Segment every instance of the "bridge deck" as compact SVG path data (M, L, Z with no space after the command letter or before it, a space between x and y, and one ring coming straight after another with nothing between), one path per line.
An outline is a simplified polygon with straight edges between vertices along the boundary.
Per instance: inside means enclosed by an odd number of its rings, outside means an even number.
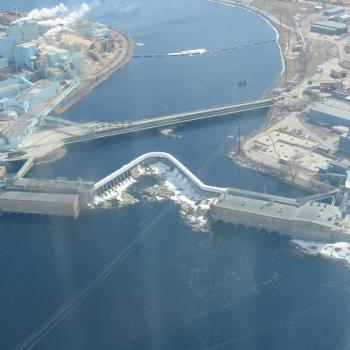
M261 99L242 103L211 108L163 116L152 118L148 118L126 123L106 123L94 128L89 131L76 136L66 138L64 143L70 144L95 140L123 134L128 134L150 129L169 126L193 121L219 117L230 116L238 113L269 108L274 104L275 99Z

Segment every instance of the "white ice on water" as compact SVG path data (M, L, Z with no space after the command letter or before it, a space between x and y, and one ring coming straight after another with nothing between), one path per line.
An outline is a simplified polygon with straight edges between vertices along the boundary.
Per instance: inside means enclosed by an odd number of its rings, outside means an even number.
M350 265L350 243L344 242L328 243L313 241L308 241L297 239L293 239L292 242L303 252L309 254L316 255L320 255L327 258L335 260L342 260L346 261L346 263Z
M175 167L172 169L167 165L158 161L157 163L151 165L148 170L153 175L165 175L164 185L172 194L169 199L181 205L181 213L191 225L200 230L204 230L208 222L207 218L205 214L209 209L211 204L214 199L210 198L206 198L200 195L186 177ZM200 209L200 214L194 215L194 213ZM147 173L147 170L141 170L141 173Z
M161 162L157 162L148 166L138 165L136 170L140 176L155 176L160 178L164 187L172 193L168 199L156 194L153 198L158 201L169 199L177 203L181 206L181 214L186 220L190 224L197 229L204 230L208 222L206 215L214 198L205 198L198 193L195 188L181 172L176 167L172 168L168 165ZM107 203L112 199L117 199L120 205L126 204L123 198L123 194L130 186L137 181L131 177L112 189L102 195L95 198L94 205L103 205Z

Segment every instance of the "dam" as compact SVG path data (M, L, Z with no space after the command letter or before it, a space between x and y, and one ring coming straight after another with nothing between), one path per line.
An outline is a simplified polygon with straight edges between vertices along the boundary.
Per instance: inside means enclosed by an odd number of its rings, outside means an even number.
M230 188L215 201L211 208L211 215L214 221L220 221L255 229L259 231L272 232L293 237L294 238L329 242L338 241L350 241L350 221L348 215L344 212L340 206L309 200L306 201L248 191L241 190Z
M154 164L164 164L180 181L179 191L183 187L188 186L196 193L200 194L201 198L206 198L211 200L208 214L212 222L218 221L246 227L251 227L263 232L274 232L296 238L318 240L329 242L340 240L350 242L350 204L348 200L348 193L350 189L346 187L321 194L303 197L297 199L243 190L235 188L225 188L205 184L183 164L169 153L161 152L150 152L140 156L95 183L91 182L59 180L41 180L21 178L14 178L7 181L0 192L0 212L8 213L45 215L78 217L81 210L90 210L95 207L99 199L107 196L115 190L125 191L128 186L137 181L144 173L139 169ZM323 202L329 198L331 203Z

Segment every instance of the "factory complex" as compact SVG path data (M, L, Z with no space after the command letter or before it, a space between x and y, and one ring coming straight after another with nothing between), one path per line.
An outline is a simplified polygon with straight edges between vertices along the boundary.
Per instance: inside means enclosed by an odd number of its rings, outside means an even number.
M104 69L114 61L118 61L118 57L121 53L124 38L120 35L103 24L91 22L78 18L68 20L63 16L35 19L28 15L10 11L0 13L0 152L19 151L30 135L45 124L42 118L49 114L81 89L88 79L98 80L99 72Z

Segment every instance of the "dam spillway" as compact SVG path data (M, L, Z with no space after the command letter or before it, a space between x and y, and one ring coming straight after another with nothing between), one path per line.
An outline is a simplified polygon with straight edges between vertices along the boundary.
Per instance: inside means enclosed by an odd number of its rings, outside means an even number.
M122 193L142 176L147 174L141 170L148 166L162 165L165 170L161 175L169 174L177 180L177 187L179 191L189 187L194 200L199 199L210 199L210 208L208 205L208 215L213 222L217 221L250 227L268 232L275 232L295 238L319 240L327 242L339 240L350 241L350 226L348 194L348 189L344 188L340 191L332 191L314 196L308 196L295 199L233 188L228 188L206 185L182 163L169 153L161 152L150 152L140 156L95 183L57 180L13 179L7 182L5 187L0 193L0 212L7 212L25 214L58 215L78 217L80 210L95 206L105 198L112 198L118 193ZM332 205L320 201L328 198L332 199ZM29 211L31 199L35 205ZM56 200L48 200L50 196Z

